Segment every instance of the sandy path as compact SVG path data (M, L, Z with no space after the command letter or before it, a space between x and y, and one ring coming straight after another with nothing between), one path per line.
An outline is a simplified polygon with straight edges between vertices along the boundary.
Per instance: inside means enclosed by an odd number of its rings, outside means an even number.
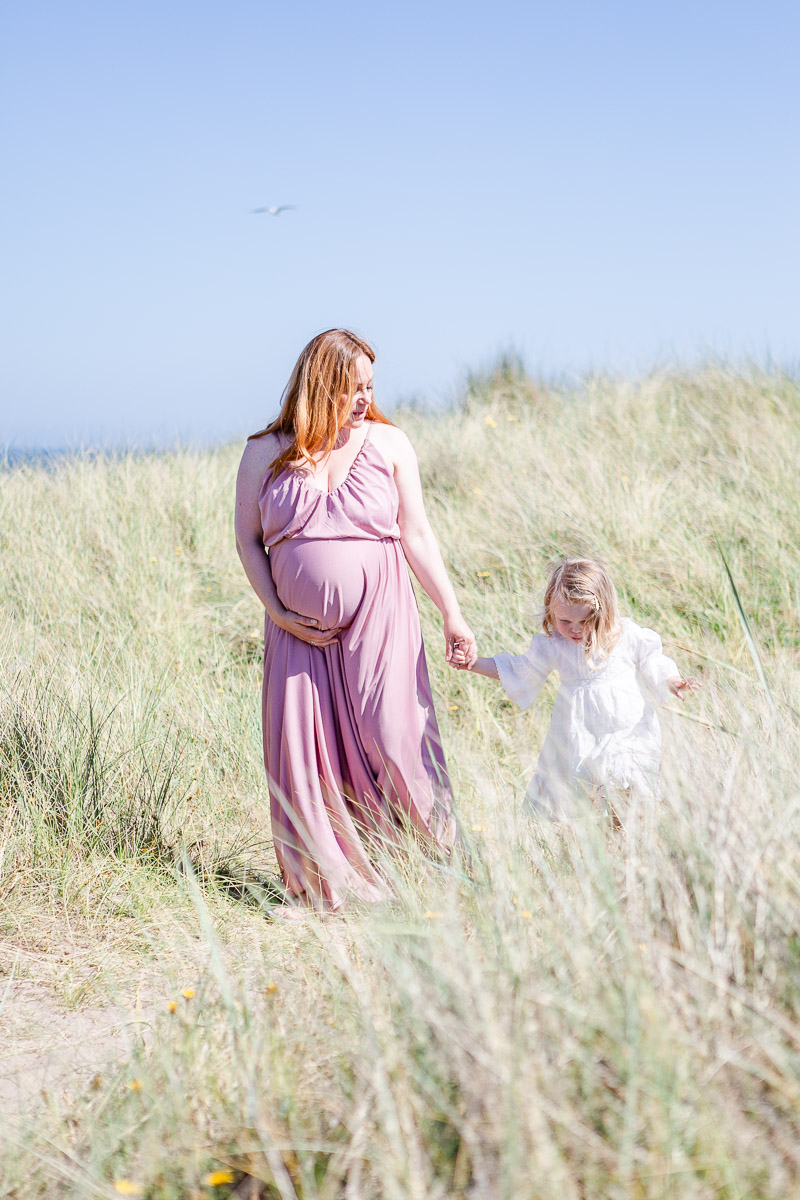
M159 1009L150 992L146 1009L135 994L131 996L108 995L107 978L95 965L91 946L61 945L57 951L43 951L0 942L0 1124L16 1124L21 1118L30 1120L47 1100L67 1098L87 1091L96 1075L102 1078L128 1059L135 1044L146 1038Z

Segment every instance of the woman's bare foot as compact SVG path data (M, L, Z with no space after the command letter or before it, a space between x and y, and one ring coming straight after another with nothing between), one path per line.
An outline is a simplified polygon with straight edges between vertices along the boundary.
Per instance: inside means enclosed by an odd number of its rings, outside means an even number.
M292 903L284 903L270 908L270 917L274 920L281 922L296 922L303 921L312 910L305 906Z

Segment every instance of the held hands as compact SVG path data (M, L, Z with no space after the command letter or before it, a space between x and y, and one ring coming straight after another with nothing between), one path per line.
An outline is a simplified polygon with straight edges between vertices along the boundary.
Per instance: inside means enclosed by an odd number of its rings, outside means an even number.
M702 687L702 683L697 679L693 677L682 678L678 677L671 677L667 682L667 686L670 692L682 702L684 701L688 693L698 690Z
M458 670L471 670L477 659L477 648L473 640L473 648L471 654L467 643L460 639L454 639L448 659L451 666Z
M477 648L475 636L460 615L455 618L445 618L446 661L458 669L470 669L474 664L477 658Z

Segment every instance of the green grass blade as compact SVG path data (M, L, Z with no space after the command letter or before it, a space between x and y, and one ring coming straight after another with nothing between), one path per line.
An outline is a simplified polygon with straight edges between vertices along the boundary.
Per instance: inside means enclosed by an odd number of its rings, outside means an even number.
M777 721L779 715L777 708L762 661L761 657L731 571L721 544L718 538L716 538L717 547L729 582L737 612L747 645L755 665L758 676L773 713Z

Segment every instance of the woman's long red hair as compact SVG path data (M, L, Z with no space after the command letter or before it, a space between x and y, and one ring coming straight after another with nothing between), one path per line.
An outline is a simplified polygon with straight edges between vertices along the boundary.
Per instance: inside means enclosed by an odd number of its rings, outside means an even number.
M271 469L273 476L285 465L314 465L314 456L320 452L327 454L333 449L340 430L349 413L349 404L357 390L356 362L363 354L374 364L375 353L371 346L352 332L342 329L330 329L314 337L301 352L282 397L282 405L280 415L263 430L251 436L255 438L278 432L292 439L272 462ZM372 399L366 414L366 419L391 425Z

